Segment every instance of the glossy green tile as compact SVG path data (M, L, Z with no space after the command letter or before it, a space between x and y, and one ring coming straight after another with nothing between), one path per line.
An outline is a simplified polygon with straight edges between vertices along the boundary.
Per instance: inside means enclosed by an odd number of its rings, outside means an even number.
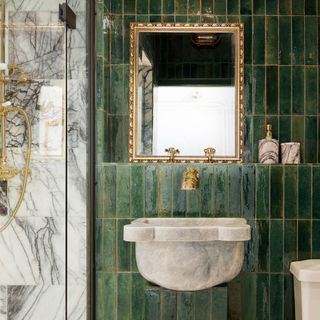
M257 237L258 243L256 244L257 248L257 271L260 272L268 272L269 270L269 257L270 253L269 242L269 220L257 220L256 223L257 233Z
M177 294L175 291L167 290L162 290L161 293L161 319L176 319L177 311Z
M150 22L161 22L161 15L151 15L150 18Z
M304 138L305 134L304 125L304 117L302 116L295 116L293 117L292 118L292 141L296 142L300 142L300 160L303 164L304 160Z
M248 114L252 114L252 90L253 80L252 67L247 65L245 65L244 72L245 73L244 78L244 103L246 107L245 109L245 113Z
M150 0L150 14L153 15L160 14L161 12L161 1L155 0Z
M174 1L175 5L175 14L187 14L188 8L188 0L176 0Z
M265 320L270 319L270 309L269 300L270 294L269 279L270 275L268 274L259 274L258 272L257 277L257 298L256 305L257 303L256 310L256 319L259 320Z
M227 0L227 14L230 15L239 15L239 0Z
M213 1L209 0L201 0L201 13L204 14L213 14Z
M116 0L110 0L111 4L111 13L121 14L122 12L122 1Z
M228 191L228 185L227 166L223 165L218 165L214 167L213 184L213 212L214 216L225 216L229 215L228 210L228 199L227 195Z
M279 53L278 51L279 57L279 63L282 65L290 65L291 63L292 52L291 41L291 36L287 36L292 34L291 33L291 17L283 16L279 16Z
M284 275L284 305L283 303L284 311L284 319L295 319L295 314L294 310L295 308L294 293L293 282L293 278L291 274L287 274L289 275Z
M130 217L130 166L128 165L118 165L116 168L116 211L117 217L123 217L121 218Z
M318 165L313 167L313 188L312 205L313 219L320 219L320 197L318 196L320 193L320 165L319 167Z
M304 13L304 1L298 0L292 0L292 14L295 15L303 15Z
M284 171L282 166L271 166L271 176L270 178L271 188L270 192L271 204L270 208L271 218L282 218L283 216L283 181L284 179L283 174L284 176L283 171Z
M292 19L292 64L295 65L300 65L304 64L304 17L298 16L293 16Z
M317 17L310 16L306 16L308 17L305 17L305 64L308 65L316 65L318 60L318 39L317 32L315 32L315 27L317 24Z
M311 222L306 220L299 220L298 223L298 260L301 260L310 259L311 255Z
M254 16L253 21L253 63L256 64L264 64L265 60L265 17L263 16Z
M225 286L217 286L212 288L212 319L227 320L228 318L228 288Z
M266 19L266 63L270 65L278 64L279 49L278 48L278 17L276 16L267 16Z
M116 266L116 224L114 219L103 219L102 224L102 242L101 247L102 251L101 253L103 256L101 263L102 264L101 269L104 271L114 271Z
M188 14L191 15L200 13L200 5L201 1L199 0L189 0L188 7Z
M256 310L257 302L256 304L257 294L256 295L257 287L256 289L257 281L257 277L256 273L252 272L248 272L250 273L244 273L240 274L241 278L241 306L242 310L241 311L242 319L251 320L256 320ZM250 301L250 303L247 302Z
M252 150L253 156L253 162L258 162L258 146L259 140L264 138L265 137L265 133L264 126L266 124L265 121L265 117L263 116L254 116L253 119L253 126L252 130L253 134L253 146Z
M124 225L129 224L130 224L131 220L127 219L118 219L117 222L117 271L119 272L126 271L130 271L131 269L131 243L123 240L123 229Z
M280 66L279 69L279 110L280 114L286 115L290 115L291 113L292 104L291 95L291 67L285 66Z
M175 20L176 22L180 22L183 23L188 21L188 19L187 15L177 15L179 16L175 16Z
M293 114L304 114L304 91L305 93L304 86L304 67L298 67L294 66L293 68L292 66L292 110Z
M126 15L123 17L124 21L123 38L123 42L124 54L123 52L124 60L124 64L129 64L130 60L130 23L136 21L136 19L134 15ZM125 74L124 75L124 83L125 85L129 83L129 76ZM129 95L125 92L127 99L127 101L129 101L128 96ZM126 112L128 113L128 109Z
M319 259L320 257L320 221L314 220L312 223L312 258L315 259Z
M252 62L252 16L246 15L242 15L241 18L241 22L244 23L244 40L245 38L244 45L244 60L245 64L251 64ZM246 106L251 107L251 105L250 104L246 104ZM245 82L247 81L245 77Z
M182 190L181 189L181 185L182 181L183 173L186 168L187 167L181 166L177 167L173 167L172 179L173 187L173 202L172 204L173 216L178 217L184 217L186 214L186 191Z
M136 8L137 10L137 14L148 14L148 1L150 0L136 0L137 4Z
M194 319L197 320L211 320L211 289L207 289L207 290L196 291L194 295L194 303L195 307L194 308L195 310L194 315L195 313Z
M269 114L278 114L279 110L278 109L278 67L273 66L269 66L267 67L266 68L266 113Z
M257 14L261 15L265 14L265 0L254 0L253 3L253 13L257 15Z
M117 16L113 16L113 21L111 29L111 44L110 48L111 54L111 60L112 64L119 64L123 63L123 31L122 18L123 17L115 15Z
M282 272L283 270L283 221L281 220L271 220L270 223L270 272Z
M297 166L295 165L289 165L284 168L285 172L285 176L284 180L285 185L284 198L284 215L285 219L293 219L297 218L298 206L297 208L298 202L298 173Z
M96 195L95 204L96 218L102 218L104 213L104 204L106 196L105 194L104 187L105 180L104 177L104 167L100 165L96 167Z
M162 0L163 12L163 14L173 14L174 12L174 1L172 0Z
M172 195L172 166L169 165L159 166L159 177L158 175L159 183L158 205L158 212L159 216L164 217L168 217L172 215L172 200L173 202Z
M304 165L300 165L298 171L298 179L299 183L298 184L298 215L299 219L310 219L311 217L311 210L312 206L311 199L311 188L312 184L311 177L312 167L310 166Z
M145 208L146 216L150 217L154 217L157 216L158 194L158 181L157 166L155 165L147 165L145 169Z
M266 70L264 66L254 66L253 69L253 83L252 87L253 95L253 104L254 114L257 115L264 115L265 113L266 94L265 89L266 85L265 84L265 76Z
M144 207L145 201L144 197L145 193L145 165L132 165L131 168L131 188L130 205L130 209L131 217L136 218L143 217L144 215L145 209Z
M103 111L105 100L105 96L104 87L103 82L104 84L104 62L103 57L99 57L99 55L96 59L96 66L97 70L96 79L97 83L96 90L96 108L98 109L102 109Z
M201 17L203 16L197 15L189 15L188 18L188 22L197 23L197 22L201 22Z
M317 13L317 0L305 0L305 15L316 15ZM318 4L319 6L319 1Z
M310 116L305 118L305 143L304 162L309 163L316 163L317 161L317 155L315 151L317 148L318 143L317 136L317 117L315 116Z
M97 71L97 81L101 81L101 88L98 89L104 91L102 95L99 97L101 98L98 102L103 104L99 108L104 109L107 114L110 114L111 112L110 91L111 93L111 68L109 63L104 63L103 69L103 73L101 69L101 71ZM98 74L100 74L99 76L104 78L102 79L98 78ZM99 94L98 91L97 94Z
M254 165L246 165L242 167L242 195L243 217L247 219L253 219L254 217L255 211L254 194L255 183L254 179L255 173L255 169Z
M306 114L312 115L316 115L317 113L317 106L318 102L317 93L318 92L317 85L317 67L306 67L305 71L306 91L305 95L306 103Z
M102 180L101 184L99 182L98 185L100 184L102 189L101 192L104 192L103 203L103 217L108 218L115 217L116 213L116 166L114 165L108 165L101 168L102 169L101 176L98 178Z
M131 302L132 290L132 277L131 273L118 273L118 277L117 281L118 285L117 296L117 320L125 320L130 318L130 313L132 301Z
M127 14L133 14L135 13L136 5L136 1L138 0L123 0L124 13Z
M145 306L144 285L144 280L140 274L141 273L132 273L132 294L131 301L132 299L131 308L131 314L132 320L145 320L144 314Z
M192 166L188 165L188 167L190 167L194 168L198 170L200 175L200 179L199 188L193 191L187 192L186 193L186 216L191 217L196 217L200 215L202 215L202 209L201 190L200 186L202 178L201 173L201 167L199 166L194 165Z
M291 4L292 4L291 0L282 0L280 1L279 2L279 14L282 15L290 15L291 13Z
M277 15L278 13L278 1L280 0L268 0L266 3L266 14L269 15Z
M194 300L194 293L192 292L178 292L177 295L177 320L192 320L195 318L193 317L195 305Z
M171 14L172 15L164 15L160 16L162 17L162 22L165 23L173 22L175 21L175 17Z
M266 165L258 165L256 168L256 188L255 186L256 194L256 217L259 219L264 219L269 218L269 202L270 184L270 180L269 176L270 166Z
M102 222L103 220L99 218L96 218L95 221L95 262L96 270L98 271L102 270L103 263L103 237Z
M284 254L283 258L284 264L284 272L289 273L290 263L293 261L297 260L297 220L284 220Z
M279 138L278 136L279 142L280 144L284 142L292 141L291 140L291 117L289 116L280 116L279 119ZM281 159L281 151L278 152L280 152L279 155ZM279 147L280 149L278 150L281 150L281 145ZM280 158L279 161L281 161Z
M204 216L212 216L213 212L214 202L213 197L213 193L217 191L212 188L214 188L213 181L213 166L204 166L200 168L199 177L200 175L199 184L199 189L201 196L201 203L200 201L201 209L201 215Z
M245 116L244 119L243 132L244 130L244 139L243 158L243 162L246 163L250 163L254 162L253 157L252 148L253 150L253 117L251 116Z
M270 274L270 319L275 320L282 320L283 318L283 302L284 286L284 282L283 275L281 274Z
M149 16L144 14L137 14L136 17L136 22L140 22L144 23L149 22ZM171 15L171 17L173 21L173 17Z
M256 227L256 223L254 219L250 220L247 220L248 225L250 225L251 229L251 239L244 244L246 253L244 259L243 271L248 272L255 272L257 268L257 264L258 240L258 231Z
M230 216L235 217L240 217L241 215L241 193L238 191L241 190L241 186L242 166L240 165L231 165L227 167L228 173L228 207L227 211Z
M147 289L149 290L145 290L145 318L143 319L149 319L160 320L160 292L161 291L157 290Z
M222 15L226 14L227 4L227 0L221 0L217 1L214 1L214 14L221 15Z
M252 0L244 0L240 1L240 11L241 15L252 14Z
M123 110L126 105L125 102L126 97L124 93L124 69L122 65L115 65L111 67L111 77L112 89L110 93L110 107L109 112L112 114L127 114L129 110Z

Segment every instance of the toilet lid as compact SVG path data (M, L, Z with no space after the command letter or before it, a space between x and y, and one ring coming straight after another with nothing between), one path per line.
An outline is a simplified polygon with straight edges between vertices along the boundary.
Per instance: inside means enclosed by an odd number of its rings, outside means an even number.
M290 266L290 271L299 281L310 282L320 282L320 259L309 259L311 260L296 261L291 263Z

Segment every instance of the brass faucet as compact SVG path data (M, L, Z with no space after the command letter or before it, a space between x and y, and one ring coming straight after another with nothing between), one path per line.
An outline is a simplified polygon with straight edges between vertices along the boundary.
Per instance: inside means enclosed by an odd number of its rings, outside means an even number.
M205 149L204 148L205 156L206 157L208 158L208 162L212 162L213 157L216 151L217 150L211 147L209 147Z
M167 152L169 157L169 161L172 162L176 161L175 160L176 153L177 154L181 153L180 152L179 150L174 148L175 147L170 147L166 149L165 148L165 152Z
M181 190L195 190L198 188L199 180L199 173L196 169L190 168L186 168L186 169L183 174L183 178L181 188Z

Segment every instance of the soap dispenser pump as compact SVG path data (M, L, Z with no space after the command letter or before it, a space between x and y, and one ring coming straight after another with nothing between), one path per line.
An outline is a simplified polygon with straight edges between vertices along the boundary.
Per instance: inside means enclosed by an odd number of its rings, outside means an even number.
M278 140L272 138L272 125L268 123L265 127L266 131L266 135L264 139L259 140L259 163L271 164L275 164L279 162L279 144Z

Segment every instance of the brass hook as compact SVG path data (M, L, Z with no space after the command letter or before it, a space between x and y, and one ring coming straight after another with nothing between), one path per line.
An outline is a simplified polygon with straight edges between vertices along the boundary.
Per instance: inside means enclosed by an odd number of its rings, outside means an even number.
M175 147L170 147L166 149L165 148L165 152L167 152L169 157L169 161L172 162L176 161L175 160L176 153L177 154L181 153L180 152L179 150L174 148Z
M213 157L216 151L217 150L211 147L209 147L205 149L204 148L205 156L206 157L208 158L208 162L212 162Z

